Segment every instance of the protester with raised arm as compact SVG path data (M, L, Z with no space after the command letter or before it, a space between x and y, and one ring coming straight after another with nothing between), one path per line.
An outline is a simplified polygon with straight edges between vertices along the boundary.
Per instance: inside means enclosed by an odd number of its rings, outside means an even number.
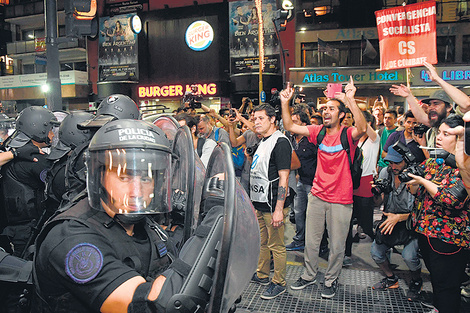
M428 74L430 79L438 84L452 99L458 106L456 109L456 112L461 115L466 112L470 111L470 97L460 90L447 82L439 76L434 66L428 62L424 62L424 64L427 69Z
M423 99L420 101L429 107L426 113L422 107L420 107L416 99L412 94L410 89L402 84L400 85L392 85L390 91L394 94L406 98L412 112L417 121L431 127L426 134L427 147L435 147L438 129L441 123L452 111L452 101L445 91L441 89L437 90L430 95L429 98Z
M322 293L322 298L333 298L338 286L338 278L342 267L345 249L345 244L352 212L353 196L353 187L348 156L341 143L341 132L345 129L351 150L355 150L358 141L366 131L367 123L354 98L356 88L352 80L345 86L345 93L337 93L334 99L330 99L322 109L323 125L311 125L305 126L294 124L288 106L295 90L289 87L280 93L283 120L285 129L291 132L308 137L309 142L317 144L317 136L323 131L325 136L318 148L316 173L308 199L307 216L306 215L305 269L303 275L290 287L295 290L299 290L316 283L316 275L318 271L319 248L326 222L330 243L330 251L327 269L325 275L324 289ZM340 124L345 115L346 106L351 110L356 124L355 127L346 128Z

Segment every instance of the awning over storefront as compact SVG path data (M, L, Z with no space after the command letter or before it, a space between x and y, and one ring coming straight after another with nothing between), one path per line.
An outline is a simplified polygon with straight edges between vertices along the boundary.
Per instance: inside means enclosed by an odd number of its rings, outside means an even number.
M350 76L353 78L355 85L365 85L374 86L382 84L387 86L394 84L406 83L406 70L402 69L387 71L378 71L378 68L352 67L323 67L321 68L290 68L290 80L296 85L306 88L310 87L321 88L325 88L327 83L342 83L346 84L349 80ZM439 74L444 80L453 85L459 87L470 86L470 66L442 66L436 68ZM424 67L411 68L411 76L410 81L411 87L437 87L438 85L430 80Z
M47 73L41 73L39 74L13 75L0 77L0 101L17 101L33 99L42 99L46 97L41 87L46 84L47 78ZM88 76L87 72L77 71L66 71L60 73L62 96L64 98L88 98Z

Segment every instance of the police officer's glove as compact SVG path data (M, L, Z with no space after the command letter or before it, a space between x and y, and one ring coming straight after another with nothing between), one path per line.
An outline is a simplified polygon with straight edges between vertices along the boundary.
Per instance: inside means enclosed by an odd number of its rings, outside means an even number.
M186 194L182 191L178 189L173 192L172 197L172 210L170 214L172 219L172 223L173 225L177 225L184 226L185 215L186 205Z
M12 148L10 151L12 152L15 159L19 159L29 161L37 161L37 160L34 155L36 154L40 154L41 152L39 148L37 146L28 144L18 148Z

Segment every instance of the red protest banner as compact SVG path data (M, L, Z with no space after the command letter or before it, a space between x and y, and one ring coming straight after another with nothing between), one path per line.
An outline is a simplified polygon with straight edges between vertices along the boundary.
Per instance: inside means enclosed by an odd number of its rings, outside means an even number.
M437 63L436 32L436 5L435 1L428 1L419 3L382 10L375 12L379 39L380 57L380 70L386 70L422 66L425 60L432 64Z

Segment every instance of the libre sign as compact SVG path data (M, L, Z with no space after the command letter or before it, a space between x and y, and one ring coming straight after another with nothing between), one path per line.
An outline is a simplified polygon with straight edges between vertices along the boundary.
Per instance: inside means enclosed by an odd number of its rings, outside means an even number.
M436 38L436 5L435 1L427 1L414 4L387 9L375 12L379 38L380 56L381 60L380 65L381 70L395 69L420 66L426 61L433 64L437 63Z

